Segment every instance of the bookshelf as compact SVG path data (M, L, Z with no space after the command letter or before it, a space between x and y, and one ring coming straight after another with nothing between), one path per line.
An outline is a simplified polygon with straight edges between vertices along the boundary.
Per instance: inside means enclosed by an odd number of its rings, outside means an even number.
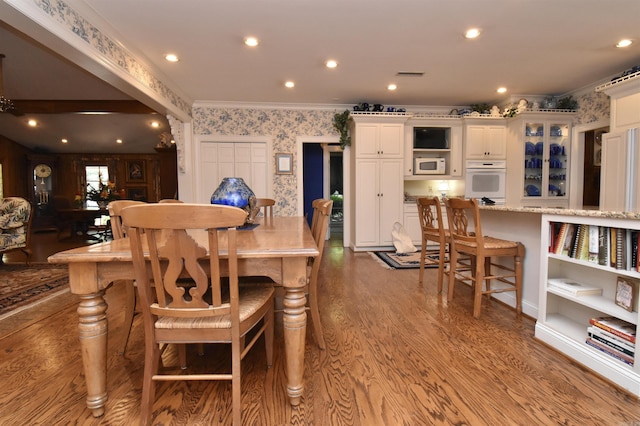
M603 317L624 321L635 334L639 319L637 297L631 312L616 303L616 292L619 278L633 283L640 279L638 270L637 239L640 224L638 220L609 217L542 214L541 233L539 313L535 330L536 338L546 343L631 393L640 397L640 362L635 362L634 357L627 354L623 356L609 348L598 348L599 341L594 345L594 337L589 334L590 320ZM599 257L580 252L579 230L599 230ZM549 284L549 280L561 278L577 282L588 288L598 287L602 289L602 294L586 294L578 295ZM563 223L574 229L574 242L565 245L573 248L569 251L558 248L563 242L560 236ZM616 242L605 244L603 238L612 229L616 230L615 235L625 235L616 252ZM614 264L614 258L622 261ZM630 340L636 337L626 336ZM569 233L566 238L572 237Z

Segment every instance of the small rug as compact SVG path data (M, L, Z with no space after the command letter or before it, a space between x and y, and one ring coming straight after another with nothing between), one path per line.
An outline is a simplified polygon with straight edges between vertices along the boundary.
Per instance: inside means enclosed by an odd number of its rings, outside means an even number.
M69 291L69 279L67 266L40 264L23 265L13 264L0 264L0 319L7 317L65 292Z
M380 263L380 264L388 269L418 269L420 266L420 257L421 253L419 249L417 252L411 253L382 252L378 251L374 252L370 252L371 256ZM437 268L438 264L426 263L424 268ZM436 255L428 255L428 257L436 261L440 258Z

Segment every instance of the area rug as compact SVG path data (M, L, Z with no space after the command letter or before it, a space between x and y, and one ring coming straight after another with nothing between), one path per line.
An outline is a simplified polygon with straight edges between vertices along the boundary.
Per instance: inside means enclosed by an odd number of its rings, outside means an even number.
M418 269L420 266L420 251L412 253L405 253L387 252L378 251L374 252L370 252L371 256L380 263L380 264L388 269ZM437 268L438 264L426 263L424 268ZM436 255L428 255L428 257L436 261L440 258Z
M63 293L69 291L68 270L67 266L40 264L23 265L13 264L0 264L0 320Z

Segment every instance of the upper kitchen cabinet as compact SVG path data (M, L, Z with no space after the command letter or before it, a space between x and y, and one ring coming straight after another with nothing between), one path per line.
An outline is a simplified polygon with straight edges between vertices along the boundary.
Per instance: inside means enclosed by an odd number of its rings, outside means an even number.
M466 148L466 158L474 160L481 159L498 159L505 160L507 154L506 149L507 133L505 120L501 118L486 117L488 118L464 118L464 136Z
M640 72L637 72L596 87L596 92L603 92L610 96L610 131L613 132L628 130L634 128L640 128Z
M569 164L571 129L574 112L531 112L519 114L509 121L509 136L511 140L507 160L507 204L535 206L568 207L569 203L567 192L568 188Z
M403 158L404 150L404 123L408 117L404 116L393 116L385 114L381 114L377 116L373 114L368 115L355 113L350 114L354 121L354 125L352 129L352 139L354 140L355 156L359 158Z
M462 146L462 126L460 118L456 116L422 117L414 115L405 127L405 149L404 172L405 180L421 180L459 178L463 175Z

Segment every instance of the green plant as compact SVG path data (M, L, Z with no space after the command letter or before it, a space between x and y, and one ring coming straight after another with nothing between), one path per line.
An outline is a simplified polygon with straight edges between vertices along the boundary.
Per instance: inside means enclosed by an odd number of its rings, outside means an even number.
M490 108L491 108L488 104L484 103L482 104L474 104L470 105L471 110L482 114L486 114L490 113Z
M343 112L334 114L333 122L333 126L335 130L339 133L340 137L340 145L343 150L347 146L351 146L351 138L349 132L349 127L352 120L349 109Z
M558 99L557 104L557 108L560 109L576 110L578 107L578 102L571 97L573 96L569 96L562 98Z

